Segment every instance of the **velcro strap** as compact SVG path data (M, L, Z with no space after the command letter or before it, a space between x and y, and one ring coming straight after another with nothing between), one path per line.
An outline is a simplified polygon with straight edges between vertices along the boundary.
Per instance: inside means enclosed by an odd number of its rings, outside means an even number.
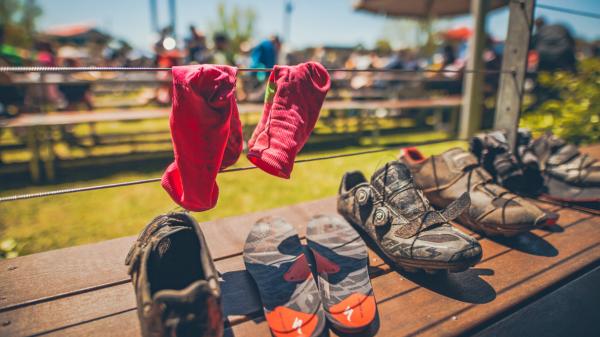
M441 213L446 220L445 222L456 219L459 216L470 207L471 202L469 193L465 191L459 198L455 200L446 207Z
M580 152L576 146L571 144L566 144L560 148L557 152L550 157L547 162L548 165L553 166L561 165L569 161L575 157L579 155Z
M451 220L453 220L465 211L470 205L470 198L468 193L463 193L460 197L449 205L441 212L433 210L429 212L427 212L421 220L417 219L414 221L399 223L395 223L392 219L392 225L400 225L394 232L396 236L406 239L412 237L434 225L445 223Z

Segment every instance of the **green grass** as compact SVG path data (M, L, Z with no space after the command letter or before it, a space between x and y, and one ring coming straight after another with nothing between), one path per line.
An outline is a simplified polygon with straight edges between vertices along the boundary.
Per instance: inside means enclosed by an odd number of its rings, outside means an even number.
M0 241L13 238L17 243L17 249L21 255L53 249L137 234L147 222L160 213L171 211L176 207L158 183L140 185L4 203L0 204ZM279 179L258 170L219 174L218 179L220 194L218 204L214 209L193 215L200 221L204 221L308 201L335 195L343 173L350 170L362 170L368 177L378 167L395 158L396 150L381 153L299 164L295 165L291 180ZM104 178L81 181L74 184L59 184L2 190L2 196L72 187L110 183L161 176L162 169L140 172L132 172L115 174ZM453 146L465 146L464 142L450 142L420 147L427 154L439 153ZM299 157L310 157L335 153L357 151L356 147L326 152L313 152ZM235 166L250 165L244 157Z

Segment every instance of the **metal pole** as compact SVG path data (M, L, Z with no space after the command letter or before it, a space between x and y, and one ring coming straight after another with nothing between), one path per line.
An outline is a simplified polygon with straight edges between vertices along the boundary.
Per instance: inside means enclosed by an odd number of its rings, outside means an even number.
M170 24L172 31L172 37L176 39L177 39L176 28L176 1L174 0L169 0L169 8L170 20Z
M283 37L286 43L289 43L291 32L291 16L293 9L293 5L291 0L285 0L284 7L283 28L283 32L284 36Z
M502 67L502 71L506 71L501 74L495 116L495 129L503 129L507 131L507 140L510 146L514 149L516 145L517 133L521 108L528 52L533 22L535 4L535 0L512 0L509 6L509 22L506 42L505 43Z
M465 72L463 91L463 101L460 119L459 132L459 138L464 139L468 139L481 127L483 100L483 84L484 74L480 72ZM473 34L469 41L469 48L467 64L467 70L479 70L483 69L483 52L485 44L485 21L487 10L487 0L471 0L471 12L474 22Z
M159 32L158 21L157 8L157 4L156 0L149 0L150 16L152 30L155 32Z

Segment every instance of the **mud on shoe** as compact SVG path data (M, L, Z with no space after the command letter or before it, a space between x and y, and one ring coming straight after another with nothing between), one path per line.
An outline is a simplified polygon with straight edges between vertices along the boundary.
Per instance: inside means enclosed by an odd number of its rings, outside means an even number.
M560 201L575 202L600 203L600 161L580 152L576 145L570 144L554 135L550 133L547 133L527 144L525 148L536 156L539 160L543 172L545 188L544 193L547 197Z
M533 196L538 194L541 190L543 186L543 178L536 159L526 153L521 152L523 155L514 154L509 145L504 131L493 131L475 135L469 142L469 149L477 158L480 164L493 178L495 182L513 192Z
M346 173L342 179L337 203L338 211L343 217L357 228L367 233L386 256L399 266L408 271L424 270L431 273L441 270L453 272L463 271L476 264L481 258L481 247L476 240L455 228L449 223L469 207L469 198L467 194L458 197L456 201L448 204L446 208L440 211L435 210L421 191L414 183L409 169L400 161L391 161L375 172L369 183L361 172L355 171Z
M280 217L267 217L257 221L249 233L244 248L243 256L246 269L257 284L267 323L275 337L305 337L320 336L325 326L325 319L317 286L295 228Z
M146 337L173 336L191 336L218 337L223 335L223 316L221 307L220 290L217 273L201 230L195 219L185 213L172 213L156 217L143 231L132 247L126 259L135 292L142 335Z
M543 211L531 202L494 183L490 174L480 166L474 155L460 148L453 148L437 156L426 157L415 148L406 148L401 151L400 160L408 166L413 174L416 183L423 191L432 204L439 208L447 207L454 200L464 193L469 192L471 203L467 212L462 213L457 219L459 223L472 229L490 235L512 236L549 224L556 221L556 216Z

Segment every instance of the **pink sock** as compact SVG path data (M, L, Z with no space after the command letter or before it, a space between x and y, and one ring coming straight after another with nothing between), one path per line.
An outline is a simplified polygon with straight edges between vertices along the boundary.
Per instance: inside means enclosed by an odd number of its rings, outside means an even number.
M292 66L275 66L270 75L267 85L263 115L251 138L248 143L249 148L248 159L255 165L270 174L284 178L289 179L297 153L301 150L308 139L319 116L320 110L330 85L330 78L326 69L318 63L311 62Z
M173 67L173 100L170 124L175 160L166 170L163 175L161 184L175 202L190 211L202 211L214 207L218 198L218 187L215 180L220 169L235 163L242 150L242 139L241 126L235 98L236 69L228 66L195 65Z

